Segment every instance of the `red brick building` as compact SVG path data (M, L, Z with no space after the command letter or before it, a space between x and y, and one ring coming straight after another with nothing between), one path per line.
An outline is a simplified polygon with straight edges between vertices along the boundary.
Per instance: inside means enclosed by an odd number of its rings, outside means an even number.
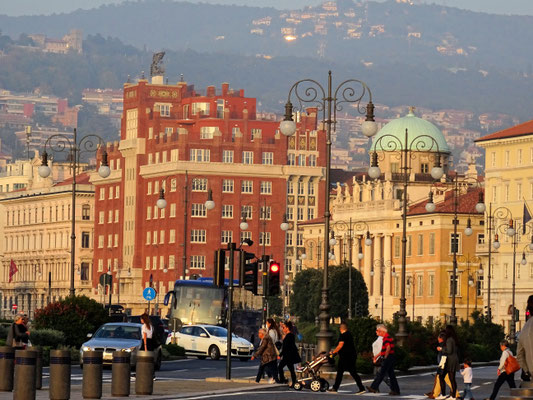
M97 289L100 275L110 269L119 283L114 289L121 303L137 312L143 310L142 289L149 285L150 275L159 294L163 295L172 287L175 280L197 274L206 277L213 276L214 251L230 242L240 243L243 238L250 238L255 243L246 249L259 256L266 254L281 262L285 259L286 270L282 275L291 279L299 239L297 222L315 218L323 213L324 167L325 141L318 138L324 131L317 131L316 110L312 109L300 117L299 135L288 139L278 132L279 122L256 119L256 99L245 97L243 90L233 92L225 82L218 93L214 86L209 86L203 96L187 83L163 84L163 77L155 77L151 84L144 80L124 85L124 106L120 143L107 145L112 175L107 178L92 177L96 186L95 207L96 212L93 285ZM287 212L291 228L286 234L279 228ZM162 187L167 204L163 210L156 206ZM215 208L207 211L205 205L210 190ZM241 232L240 224L245 214L249 228Z

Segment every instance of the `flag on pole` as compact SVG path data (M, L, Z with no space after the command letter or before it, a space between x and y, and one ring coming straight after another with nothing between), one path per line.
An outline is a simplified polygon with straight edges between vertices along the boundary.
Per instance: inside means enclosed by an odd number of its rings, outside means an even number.
M12 282L12 278L18 271L18 269L13 259L11 259L10 267L9 272L9 283Z
M525 234L526 232L526 225L532 218L531 214L527 206L527 204L524 200L523 220L523 230L522 234Z

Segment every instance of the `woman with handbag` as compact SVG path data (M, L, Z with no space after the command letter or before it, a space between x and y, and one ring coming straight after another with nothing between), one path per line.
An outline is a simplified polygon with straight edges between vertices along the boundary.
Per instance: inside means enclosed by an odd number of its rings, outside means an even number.
M296 346L295 340L295 336L292 332L293 327L291 321L286 321L282 326L284 336L282 344L282 348L280 354L281 360L278 366L278 371L279 379L281 383L288 383L288 380L285 378L283 369L286 365L289 370L291 377L292 382L290 386L292 388L297 380L294 365L294 364L302 362Z
M446 376L448 376L451 388L450 397L454 400L457 396L457 391L456 374L459 369L458 344L458 340L453 326L447 325L444 332L445 336L444 343L436 348L441 353L442 357L439 366L442 371L439 374L441 390L441 396L444 396L446 384ZM441 398L440 395L437 399Z
M500 344L500 348L502 352L499 365L497 371L498 377L496 381L491 395L489 400L495 400L498 394L500 388L504 382L508 383L510 388L516 388L514 377L514 373L520 369L520 368L516 359L509 348L509 344L507 340L503 340Z

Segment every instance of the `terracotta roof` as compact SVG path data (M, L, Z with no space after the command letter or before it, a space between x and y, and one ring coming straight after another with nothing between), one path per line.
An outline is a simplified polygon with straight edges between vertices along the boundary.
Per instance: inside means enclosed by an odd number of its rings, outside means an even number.
M341 169L332 169L330 172L330 181L331 185L336 185L336 183L352 183L354 177L360 177L367 174L366 171L348 171Z
M504 130L499 131L482 137L475 140L475 142L480 142L507 138L520 136L529 135L533 134L533 120L531 120Z
M87 172L77 175L76 184L90 184L90 178L89 174ZM73 181L72 177L60 182L59 182L54 186L61 186L72 185L72 181Z
M479 200L479 192L485 192L483 188L474 187L476 188L469 188L467 193L459 196L458 201L458 214L478 214L475 207ZM454 213L454 205L453 190L449 190L445 192L445 200L440 202L436 203L436 210L431 214L442 213ZM425 207L429 200L425 200L415 204L409 208L408 215L414 215L429 214Z

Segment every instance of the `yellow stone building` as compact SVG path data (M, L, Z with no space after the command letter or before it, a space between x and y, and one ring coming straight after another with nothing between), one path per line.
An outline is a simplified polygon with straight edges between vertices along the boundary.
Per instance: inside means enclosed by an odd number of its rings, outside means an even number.
M458 318L464 318L476 308L481 309L481 277L478 272L479 265L475 263L476 248L484 239L482 215L475 213L475 206L479 198L480 185L460 185L456 193L446 180L455 179L454 173L448 173L448 159L450 151L441 132L433 124L416 117L412 111L407 116L390 122L375 136L371 150L380 153L381 147L375 145L387 141L392 144L385 148L399 150L405 141L405 130L408 130L408 142L413 150L409 156L408 212L407 216L406 301L407 317L423 321L439 319L447 321L451 312L451 288L453 264L454 192L458 199L458 252L456 311ZM396 151L379 154L379 164L382 174L377 180L371 181L366 174L354 177L349 182L339 182L332 196L331 209L332 214L331 227L336 243L333 248L330 265L338 265L350 257L350 235L353 239L351 251L353 264L363 274L369 293L369 313L375 317L390 320L398 310L401 293L401 276L402 200L403 186L400 153ZM323 266L323 221L318 220L300 225L303 231L304 245L299 251L301 262L305 268ZM429 171L436 165L437 144L445 173L441 183L435 186ZM425 208L430 190L434 192L435 212L427 212ZM458 177L458 180L478 180L473 164L465 176ZM464 232L470 216L473 234L466 236ZM421 146L416 145L417 136L426 142ZM367 230L370 235L371 242L366 240Z
M34 164L32 175L25 188L9 193L4 193L0 199L0 225L3 230L0 244L2 251L0 274L0 316L6 317L12 314L14 304L18 311L23 311L33 317L35 309L41 308L51 301L59 300L69 295L70 281L71 218L72 178L54 184L52 178L40 178L35 170L39 164ZM84 173L77 177L76 196L76 247L75 282L76 294L93 297L91 284L92 272L94 216L94 186L90 184L88 174ZM10 266L13 261L18 271L10 277Z
M510 128L487 135L477 140L477 144L485 150L485 169L487 216L490 208L492 212L492 225L491 238L493 243L495 232L499 233L500 248L496 250L492 245L492 275L490 299L493 321L506 326L506 331L510 330L512 316L513 270L515 274L515 305L519 311L516 331L519 331L524 323L524 312L527 299L533 292L533 256L528 245L531 241L533 222L528 222L526 235L522 235L521 225L523 221L524 203L528 204L529 210L533 210L533 120ZM513 252L512 239L502 232L509 220L505 207L509 210L517 228L516 252ZM488 241L479 253L485 259L484 264L488 264ZM524 266L521 262L524 251L526 260ZM486 300L489 293L485 289L484 296ZM513 255L516 263L513 269ZM489 233L487 228L486 233L488 239Z

